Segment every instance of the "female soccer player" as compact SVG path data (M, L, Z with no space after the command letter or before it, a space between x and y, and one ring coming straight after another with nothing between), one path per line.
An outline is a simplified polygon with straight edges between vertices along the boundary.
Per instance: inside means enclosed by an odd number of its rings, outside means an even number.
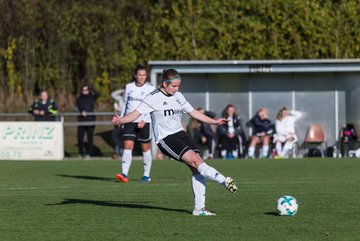
M183 129L181 122L181 118L184 113L188 113L192 117L206 123L220 125L227 122L226 118L213 119L196 110L190 105L179 91L181 80L179 73L173 69L165 69L162 74L162 83L159 89L154 91L143 99L141 104L132 112L122 117L115 115L112 120L113 123L118 125L131 122L144 114L150 113L151 117L155 140L160 150L166 155L184 163L189 167L193 174L192 179L192 186L194 195L195 203L193 215L198 216L211 216L216 214L205 209L205 177L222 185L231 192L234 193L238 190L231 177L225 177L215 169L204 162L199 155L199 151L187 133Z
M151 136L150 133L150 118L149 114L144 114L122 125L122 138L124 142L123 147L124 148L122 158L122 174L116 174L116 179L122 182L128 183L128 174L132 161L132 153L135 140L141 143L142 153L143 155L144 171L142 182L150 182L150 173L152 162L152 157L150 149ZM147 72L145 66L138 65L135 70L134 75L134 81L126 85L125 92L125 103L122 109L121 116L123 116L134 111L141 102L144 97L155 89L150 83L146 81L147 77Z

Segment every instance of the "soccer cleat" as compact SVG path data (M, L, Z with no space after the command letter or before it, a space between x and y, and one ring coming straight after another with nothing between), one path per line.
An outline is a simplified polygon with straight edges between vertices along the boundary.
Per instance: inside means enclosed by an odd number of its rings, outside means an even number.
M147 176L143 176L142 180L141 181L142 183L146 183L151 181L151 178Z
M192 214L195 216L216 216L216 214L207 210L204 208L199 210L195 209L194 209Z
M234 180L230 177L226 177L225 182L225 187L232 193L236 193L234 192L238 191L238 189L234 182Z
M116 174L116 176L115 176L117 180L124 183L128 183L128 179L127 175L123 174Z

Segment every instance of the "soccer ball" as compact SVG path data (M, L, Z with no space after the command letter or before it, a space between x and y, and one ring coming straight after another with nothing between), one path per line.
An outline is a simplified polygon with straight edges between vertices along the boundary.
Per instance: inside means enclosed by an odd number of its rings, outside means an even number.
M277 204L276 208L278 215L283 216L293 216L297 213L298 207L297 201L294 197L286 195L283 195L277 200Z

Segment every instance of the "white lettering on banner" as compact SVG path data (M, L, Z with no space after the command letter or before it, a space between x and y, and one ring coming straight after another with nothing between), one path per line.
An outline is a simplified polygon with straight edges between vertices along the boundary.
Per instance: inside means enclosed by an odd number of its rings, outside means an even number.
M64 147L63 124L60 122L0 122L0 160L62 160L64 156Z
M1 138L5 140L10 138L17 139L25 140L34 139L41 139L45 140L49 139L53 139L54 137L53 135L55 127L53 126L42 125L40 126L7 126L3 136Z

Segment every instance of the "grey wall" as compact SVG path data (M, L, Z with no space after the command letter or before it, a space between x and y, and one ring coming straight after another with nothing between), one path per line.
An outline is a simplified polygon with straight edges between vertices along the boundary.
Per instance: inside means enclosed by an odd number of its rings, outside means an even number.
M346 110L345 112L347 121L352 123L356 123L359 132L360 124L360 74L358 73L345 73L340 75L339 76L338 86L342 93L346 96L344 106Z
M333 145L337 136L336 129L336 118L338 121L338 129L342 125L348 122L354 123L360 126L360 73L295 73L273 74L268 73L266 74L182 74L182 80L181 90L189 101L195 107L205 107L207 106L219 116L227 104L234 104L237 108L238 114L242 117L244 122L248 121L258 108L263 107L268 108L270 117L274 122L277 112L284 105L302 112L304 116L297 122L297 129L299 136L300 144L304 139L307 129L310 124L318 123L322 124L326 132L329 145Z

